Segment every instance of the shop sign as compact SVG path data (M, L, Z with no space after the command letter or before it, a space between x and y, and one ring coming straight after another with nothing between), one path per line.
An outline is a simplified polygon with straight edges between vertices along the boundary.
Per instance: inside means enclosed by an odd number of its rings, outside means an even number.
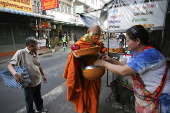
M42 22L42 28L50 28L51 27L51 23L48 21L44 22Z
M163 0L144 2L146 0L140 0L140 2L134 3L133 2L129 3L124 0L124 2L122 2L127 4L122 4L115 6L111 7L113 8L108 11L108 31L111 32L120 31L124 31L130 27L136 25L142 25L147 28L161 27L164 26L164 22L166 14L167 6L167 0Z
M2 7L12 9L23 11L29 12L33 12L32 7L32 5L31 0L0 0L0 7Z
M59 5L58 0L42 0L42 10L43 10L51 9L59 7Z
M56 29L56 25L51 25L51 29Z

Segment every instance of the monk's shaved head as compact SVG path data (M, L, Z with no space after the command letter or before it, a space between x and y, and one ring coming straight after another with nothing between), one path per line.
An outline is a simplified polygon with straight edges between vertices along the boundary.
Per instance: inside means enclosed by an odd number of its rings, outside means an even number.
M95 29L99 29L100 31L100 26L98 25L93 25L89 27L90 30Z
M89 33L90 32L94 32L92 33L96 34L100 35L101 31L100 26L98 25L94 25L90 26L87 32Z

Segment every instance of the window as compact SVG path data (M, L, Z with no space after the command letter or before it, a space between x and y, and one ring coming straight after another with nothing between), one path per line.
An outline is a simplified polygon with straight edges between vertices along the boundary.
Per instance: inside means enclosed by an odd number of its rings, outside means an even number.
M59 4L59 12L61 12L61 4ZM56 8L56 10L57 10L57 9Z
M53 13L54 9L50 9L51 13Z
M94 4L94 0L91 0L91 3Z
M68 14L71 15L71 7L68 7Z
M60 12L60 8L55 8L56 13L57 12Z
M63 13L64 13L64 6L62 5L60 5L60 12Z
M68 12L68 7L66 6L64 6L65 10L66 15Z

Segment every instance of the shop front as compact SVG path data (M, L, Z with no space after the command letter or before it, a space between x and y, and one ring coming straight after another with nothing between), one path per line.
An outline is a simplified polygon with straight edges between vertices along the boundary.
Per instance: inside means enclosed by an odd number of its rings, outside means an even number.
M0 56L13 54L17 51L15 50L21 49L25 47L25 39L28 37L35 37L38 39L39 37L37 36L39 36L36 29L36 25L39 24L38 21L38 20L42 20L42 22L52 20L50 19L54 19L50 16L42 15L41 14L33 13L34 12L31 0L24 1L20 2L22 1L10 0L12 1L1 0L0 5L0 46Z
M66 22L58 21L53 22L56 24L56 32L55 36L59 38L60 41L62 37L65 36L67 37L67 40L69 44L71 44L75 42L75 36L77 40L81 38L80 37L84 36L84 34L86 34L87 29L88 29L85 25L71 22Z
M22 15L11 14L9 13L2 13L4 12L0 13L0 48L0 56L5 55L13 54L17 50L25 47L25 39L28 37L35 37L38 39L43 39L47 37L45 36L49 36L49 28L42 28L37 30L36 27L36 21L41 18L34 17L30 17ZM45 19L40 19L43 20L47 20Z
M41 19L41 18L37 20L36 23L37 23L36 26L36 32L35 30L36 34L36 38L38 42L38 48L40 49L47 48L46 40L51 40L49 39L53 37L50 36L51 26L51 20Z

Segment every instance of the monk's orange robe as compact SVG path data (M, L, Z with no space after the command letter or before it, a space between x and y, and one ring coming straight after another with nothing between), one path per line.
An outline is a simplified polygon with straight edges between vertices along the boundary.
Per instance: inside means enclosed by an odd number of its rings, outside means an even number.
M81 70L81 66L77 66L75 62L83 62L83 64L84 66L91 65L96 61L96 56L91 55L80 57L82 58L74 58L74 57L71 51L68 57L68 61L67 61L63 76L63 77L67 79L66 81L67 89L67 100L73 102L75 107L75 109L78 113L82 113L86 111L87 111L90 113L97 113L99 101L100 88L101 84L101 79L95 80L89 80L83 77ZM80 49L89 48L87 47L92 47L91 43L87 41L82 41L83 37L78 41L75 43L80 45ZM106 49L101 41L94 42L95 45L97 45L101 46L101 53L105 53Z

